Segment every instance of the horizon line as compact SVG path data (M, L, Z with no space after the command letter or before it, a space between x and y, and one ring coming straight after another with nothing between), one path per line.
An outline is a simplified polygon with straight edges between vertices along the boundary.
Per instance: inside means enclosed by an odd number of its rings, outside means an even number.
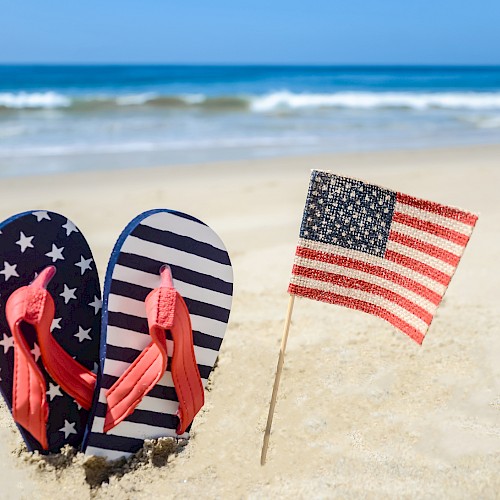
M290 67L384 67L418 67L423 68L446 67L452 68L475 67L500 67L500 63L446 63L312 63L256 62L247 63L235 62L172 62L63 62L52 62L48 61L42 62L4 62L0 61L0 66L187 66L210 67L222 66L251 67L269 67L273 66Z

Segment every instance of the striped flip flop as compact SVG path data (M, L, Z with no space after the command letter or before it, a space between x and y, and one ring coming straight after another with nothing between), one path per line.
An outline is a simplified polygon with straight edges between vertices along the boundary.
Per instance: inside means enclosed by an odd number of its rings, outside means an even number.
M100 340L101 302L98 276L88 244L78 229L70 220L56 213L40 210L18 214L0 224L0 389L29 450L43 452L56 452L65 444L80 446L86 428L95 386Z
M104 288L100 367L89 429L84 439L83 448L88 455L103 456L111 460L130 455L142 447L144 439L164 437L188 438L191 421L203 404L204 387L216 361L229 317L232 299L233 277L229 256L222 242L212 229L200 221L184 213L161 209L144 212L128 224L115 245L107 270Z

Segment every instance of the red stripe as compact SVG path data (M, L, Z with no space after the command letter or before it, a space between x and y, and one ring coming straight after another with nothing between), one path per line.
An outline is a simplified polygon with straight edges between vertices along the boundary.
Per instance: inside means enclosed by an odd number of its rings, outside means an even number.
M469 239L469 236L459 232L444 227L435 223L397 212L394 212L392 220L399 223L406 225L437 236L462 246L466 245Z
M423 297L432 303L438 306L443 296L421 284L405 276L377 265L370 264L362 261L330 253L317 251L303 247L298 246L296 250L296 255L304 258L336 265L357 270L371 274L395 283Z
M301 296L320 301L340 305L365 312L382 318L409 336L421 345L425 334L415 328L404 321L400 318L381 307L361 300L336 294L329 292L325 292L292 284L290 284L288 290L290 294Z
M432 321L433 315L423 308L419 306L410 300L390 290L375 284L370 283L360 279L351 278L346 276L301 266L295 265L293 267L292 274L309 278L339 286L369 293L380 296L394 303L408 311L428 324Z
M430 201L424 200L400 193L397 193L397 202L407 205L448 218L459 221L470 226L474 226L478 217L474 214L460 210L456 208L443 205Z
M451 277L444 273L426 264L396 252L390 250L386 250L384 257L388 260L399 264L413 270L438 282L446 286L449 284Z
M457 266L460 259L460 257L450 252L416 238L411 237L391 230L389 234L389 240L393 241L427 254L453 266Z

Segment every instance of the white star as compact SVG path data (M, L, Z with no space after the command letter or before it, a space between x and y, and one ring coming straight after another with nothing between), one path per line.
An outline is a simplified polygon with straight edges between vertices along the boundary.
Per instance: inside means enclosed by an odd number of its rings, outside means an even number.
M94 308L94 312L96 315L101 308L102 306L102 300L98 299L97 295L96 297L95 295L94 298L93 302L89 303L88 305Z
M77 228L74 224L73 222L68 219L67 218L67 222L62 227L66 229L66 236L68 236L73 232L79 232Z
M64 247L59 248L54 244L52 244L52 250L49 252L45 254L47 256L51 258L53 263L54 263L58 260L64 260L62 253L64 249Z
M32 355L33 354L35 361L36 362L37 362L41 354L40 348L39 347L35 342L34 347L31 351Z
M82 406L75 400L76 405L78 410L81 410L82 408Z
M93 260L92 258L86 259L82 256L80 262L75 263L75 266L80 267L81 271L81 275L83 275L84 274L86 270L91 270L91 268L90 264Z
M91 328L87 329L83 329L80 325L78 328L78 332L73 336L77 337L80 343L84 340L92 340L89 334L89 333L91 330Z
M7 281L12 277L19 277L19 275L16 270L17 266L17 264L12 265L5 261L4 262L4 268L0 273L4 275L5 279L5 281Z
M37 218L37 222L39 222L44 219L49 220L51 220L49 215L47 211L36 211L31 214L33 215Z
M20 246L21 253L25 253L23 252L28 248L34 248L32 241L34 237L35 236L27 236L22 232L20 232L20 236L18 241L15 243Z
M4 354L8 352L10 348L14 346L14 338L5 334L3 334L3 338L1 342L0 340L0 345L2 345L4 353Z
M61 329L60 323L62 319L63 318L54 318L52 321L50 329L51 333L54 329Z
M66 304L72 299L76 299L75 290L76 292L77 288L70 289L65 283L64 286L64 291L60 294L59 295L63 297L65 301L65 305Z
M72 423L68 422L65 418L64 422L64 426L60 429L59 430L60 432L64 432L65 436L66 440L70 434L77 434L76 430L75 429L75 422Z
M64 395L61 393L60 386L56 384L49 382L49 390L45 393L50 397L50 401L52 401L55 397L62 396Z

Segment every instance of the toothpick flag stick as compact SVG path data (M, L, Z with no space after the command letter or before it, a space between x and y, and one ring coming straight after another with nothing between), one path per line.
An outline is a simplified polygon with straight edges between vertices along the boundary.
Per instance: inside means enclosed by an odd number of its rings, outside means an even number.
M289 287L290 298L261 457L261 465L265 462L295 295L356 309L381 317L417 342L421 344L469 240L477 219L476 215L456 208L417 198L354 179L339 176L330 172L313 170L311 176Z
M261 465L265 465L273 419L277 398L278 391L281 375L283 369L285 353L292 314L294 302L294 295L290 295L288 305L283 333L275 378L272 395L267 421L264 437L261 455Z

